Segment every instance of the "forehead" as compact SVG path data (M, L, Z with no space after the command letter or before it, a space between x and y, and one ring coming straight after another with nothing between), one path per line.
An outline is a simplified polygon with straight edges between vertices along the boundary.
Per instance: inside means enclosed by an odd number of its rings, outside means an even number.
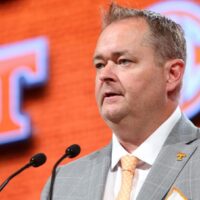
M145 46L147 42L144 38L147 38L149 34L149 29L148 25L144 19L140 18L128 18L130 19L126 19L115 22L112 23L105 28L100 35L96 46L95 55L98 54L115 51L126 51L130 50L130 48L133 50L140 47Z

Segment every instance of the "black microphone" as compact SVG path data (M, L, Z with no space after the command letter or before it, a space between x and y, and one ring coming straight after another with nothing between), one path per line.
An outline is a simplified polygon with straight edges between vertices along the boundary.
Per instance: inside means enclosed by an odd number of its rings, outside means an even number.
M56 169L60 162L67 157L69 158L73 158L77 156L80 153L81 149L79 145L75 144L74 144L70 146L66 149L65 153L55 164L52 171L52 175L50 184L49 197L49 198L47 199L52 200L53 196L53 190L56 174Z
M28 163L24 166L8 177L0 186L0 190L1 192L6 185L7 185L10 180L20 173L27 168L31 166L36 167L38 167L45 163L47 158L46 159L46 155L42 153L39 153L33 156L32 157L29 162L30 163Z

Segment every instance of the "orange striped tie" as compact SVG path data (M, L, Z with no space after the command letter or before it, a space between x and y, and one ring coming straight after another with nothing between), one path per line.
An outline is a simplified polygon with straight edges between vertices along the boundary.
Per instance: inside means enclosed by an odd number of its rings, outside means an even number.
M132 187L132 182L136 166L138 162L138 159L136 157L128 155L124 156L123 156L120 161L121 161L122 175L121 187L117 198L116 200L130 200L131 189Z

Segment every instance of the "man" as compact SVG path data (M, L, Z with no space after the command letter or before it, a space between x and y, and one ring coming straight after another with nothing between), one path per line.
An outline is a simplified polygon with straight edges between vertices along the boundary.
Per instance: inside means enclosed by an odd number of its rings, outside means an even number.
M158 14L149 11L129 9L112 4L105 18L103 29L98 40L94 56L94 64L96 68L96 98L99 110L101 115L113 132L112 143L99 151L60 168L57 173L54 189L54 200L109 200L120 199L123 177L122 157L127 154L133 155L137 161L131 182L130 189L127 199L136 200L187 199L195 200L200 199L200 130L192 125L181 112L178 103L179 97L186 61L186 46L182 28L174 22ZM42 200L47 199L49 188L48 183L42 194Z

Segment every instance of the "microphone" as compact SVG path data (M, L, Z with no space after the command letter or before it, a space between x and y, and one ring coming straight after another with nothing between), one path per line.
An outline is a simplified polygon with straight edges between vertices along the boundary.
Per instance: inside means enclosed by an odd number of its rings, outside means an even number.
M49 200L52 200L53 196L53 189L56 176L56 169L60 162L67 157L69 158L73 158L77 156L80 153L81 149L79 145L75 144L74 144L70 146L66 149L65 153L55 164L52 171L52 175L50 185L49 196Z
M10 180L20 173L27 168L31 166L36 167L38 167L44 164L45 163L47 158L45 154L41 153L37 153L39 154L36 154L33 156L32 157L29 162L30 163L28 163L24 166L8 177L0 186L0 190L1 192L6 185L7 185Z

